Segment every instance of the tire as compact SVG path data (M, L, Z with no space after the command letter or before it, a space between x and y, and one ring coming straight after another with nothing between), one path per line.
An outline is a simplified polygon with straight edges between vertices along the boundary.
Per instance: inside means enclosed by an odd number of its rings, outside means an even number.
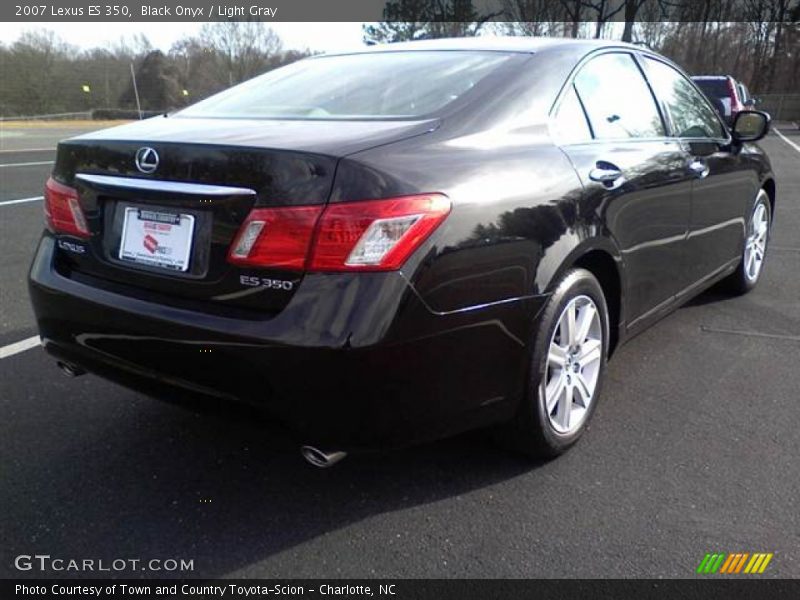
M557 285L542 314L538 328L533 337L533 348L525 396L514 419L503 432L504 438L515 449L531 457L541 458L554 457L564 452L578 440L586 429L597 404L606 372L609 338L609 324L607 304L601 287L594 275L585 269L576 268L567 272ZM594 308L594 313L583 340L574 339L575 344L569 349L568 331L570 320L570 311L574 308L575 333L580 337L579 329L584 318L588 321ZM555 350L551 358L550 348ZM559 393L561 384L565 389Z
M763 272L763 264L765 260L772 220L771 207L768 194L762 188L755 198L752 208L749 213L745 234L744 247L742 253L742 259L735 272L729 276L728 284L734 294L744 294L755 288ZM756 264L750 261L756 259ZM760 255L760 259L756 258Z

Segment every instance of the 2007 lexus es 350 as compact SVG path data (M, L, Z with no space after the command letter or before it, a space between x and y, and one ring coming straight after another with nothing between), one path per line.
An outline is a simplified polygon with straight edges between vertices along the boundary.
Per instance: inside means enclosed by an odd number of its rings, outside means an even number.
M30 273L30 291L44 346L69 374L91 372L174 401L212 397L254 405L297 431L309 462L327 466L352 449L403 445L493 424L513 446L531 455L557 455L579 439L598 403L608 357L615 346L723 277L735 293L754 288L761 275L777 193L768 158L754 142L767 134L769 116L742 110L730 130L691 80L670 61L641 47L602 41L482 38L403 43L308 59L280 68L178 112L69 139L59 144L56 165L46 185L46 224Z

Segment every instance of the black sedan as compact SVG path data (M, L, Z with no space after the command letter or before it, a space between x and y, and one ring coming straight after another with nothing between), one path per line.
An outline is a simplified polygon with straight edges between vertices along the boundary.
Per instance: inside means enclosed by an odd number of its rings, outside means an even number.
M45 197L46 228L31 268L30 292L44 345L68 374L95 373L173 402L248 403L297 431L308 461L326 467L351 450L420 442L478 427L494 426L503 440L531 455L557 455L579 439L598 403L607 359L617 345L716 282L726 278L733 293L755 287L763 267L777 190L768 158L754 142L767 134L769 116L742 110L729 130L697 87L671 61L640 47L601 41L485 38L404 43L305 59L228 90L179 112L62 141Z

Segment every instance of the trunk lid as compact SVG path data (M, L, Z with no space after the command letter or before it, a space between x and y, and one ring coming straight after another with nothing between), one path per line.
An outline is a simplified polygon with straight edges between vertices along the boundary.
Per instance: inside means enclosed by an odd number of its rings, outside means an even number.
M319 154L339 157L431 131L438 126L438 119L416 120L319 120L289 119L281 120L184 117L179 113L169 117L156 117L72 138L74 142L113 141L137 141L157 143L177 143L257 148Z
M74 138L59 144L53 178L78 189L80 203L91 233L90 239L60 244L57 266L62 273L90 284L157 301L203 311L239 309L269 314L282 310L300 284L304 272L232 266L226 259L231 245L252 207L323 205L331 193L338 159L346 154L430 131L433 122L352 122L268 121L158 117ZM164 268L163 255L146 264L151 238L144 227L173 228L173 247L155 247L176 257L172 268Z

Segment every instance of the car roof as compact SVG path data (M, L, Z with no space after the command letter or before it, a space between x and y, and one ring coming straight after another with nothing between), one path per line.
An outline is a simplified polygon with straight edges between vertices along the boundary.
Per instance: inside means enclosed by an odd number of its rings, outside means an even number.
M720 80L735 79L731 76L727 75L701 75L699 76L692 76L692 80Z
M587 52L598 48L613 47L623 47L639 50L647 50L647 48L627 43L607 40L561 38L553 37L511 36L476 36L478 37L447 38L380 44L352 49L348 51L333 52L325 55L351 54L408 51L435 51L439 50L454 51L490 51L524 53L537 53L552 49L574 48L576 53L580 51Z

